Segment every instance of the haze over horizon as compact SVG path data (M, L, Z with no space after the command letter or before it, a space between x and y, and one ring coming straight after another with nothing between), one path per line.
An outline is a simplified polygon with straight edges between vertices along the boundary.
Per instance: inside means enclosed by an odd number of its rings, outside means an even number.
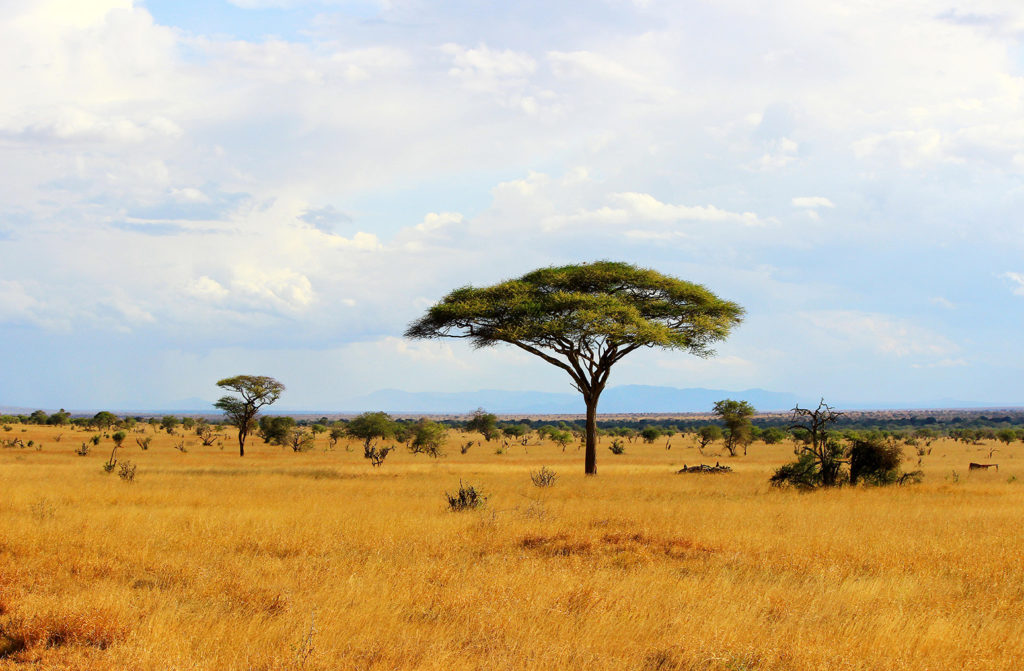
M709 360L660 350L636 352L615 366L609 384L768 390L863 404L901 401L920 406L941 399L1024 406L1024 365L1019 348L1024 294L1024 5L1008 0L976 0L968 5L936 0L854 7L840 0L775 2L614 0L592 3L429 3L391 0L17 0L0 4L0 72L11 94L0 100L0 342L6 351L0 405L105 409L134 398L140 407L159 408L177 399L218 397L217 379L237 374L272 375L288 386L280 406L325 409L382 389L449 393L486 389L572 393L565 373L511 347L472 351L461 342L410 342L400 337L406 325L455 286L492 284L544 265L617 259L699 283L747 309L746 319Z

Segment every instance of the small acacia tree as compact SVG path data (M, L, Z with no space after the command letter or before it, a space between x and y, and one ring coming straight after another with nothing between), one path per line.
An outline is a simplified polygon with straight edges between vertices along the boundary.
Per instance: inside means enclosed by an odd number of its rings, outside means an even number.
M538 269L519 278L484 288L464 287L451 292L420 319L411 324L404 335L411 338L466 337L477 349L503 343L514 345L569 373L573 386L583 395L586 408L586 429L585 474L596 475L597 406L613 365L631 352L647 347L681 349L701 357L712 355L711 344L725 338L742 317L743 311L737 304L719 298L702 286L620 262L603 261L595 263Z
M497 424L497 416L487 412L482 408L478 408L466 423L465 427L467 431L472 431L480 433L486 441L490 441L499 436L499 430Z
M725 427L724 435L725 439L725 446L731 456L736 456L737 446L743 446L745 455L752 436L752 426L750 418L754 415L755 410L749 402L725 399L714 403L713 412L721 418Z
M370 458L375 444L378 440L392 437L395 431L395 423L389 414L382 412L364 412L348 422L344 429L347 435L363 441L364 451L364 457Z
M246 438L256 425L256 418L261 407L274 403L285 389L284 385L272 377L262 376L240 375L218 381L217 386L234 391L241 397L223 396L213 405L223 411L227 422L238 428L238 437L240 456L244 456L244 450Z
M703 457L703 450L710 444L717 440L722 439L723 433L720 427L716 425L707 425L700 428L697 434L698 450Z
M434 458L444 456L443 447L446 438L447 430L443 424L422 418L411 427L411 440L409 444L410 451L415 454L426 454Z

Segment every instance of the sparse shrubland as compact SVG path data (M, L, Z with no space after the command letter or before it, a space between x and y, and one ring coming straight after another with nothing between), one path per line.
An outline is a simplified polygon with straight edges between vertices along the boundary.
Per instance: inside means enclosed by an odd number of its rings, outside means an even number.
M886 450L879 461L844 452L844 471L858 470L858 484L892 471L894 446L903 452L899 471L922 470L924 480L915 487L836 486L809 494L767 486L770 474L793 459L794 441L751 442L748 455L728 459L728 476L675 475L699 460L692 435L668 450L637 438L622 455L607 458L597 479L581 474L578 453L532 431L530 453L513 450L498 458L489 449L459 450L469 436L449 429L436 461L400 448L389 453L386 469L370 469L359 450L293 452L251 436L245 456L196 443L185 455L171 448L185 438L147 429L153 445L117 462L116 472L138 465L131 485L103 473L114 437L79 458L72 448L91 433L71 433L71 444L54 442L59 426L40 423L17 436L44 446L42 450L0 450L2 550L0 554L0 669L396 669L755 669L763 671L1016 669L1024 657L1023 553L1024 445L980 438L980 443L935 436L924 457L890 435L857 433ZM487 505L453 515L448 500L480 500L486 491ZM999 471L968 471L998 445ZM532 475L558 470L557 486L537 489ZM854 434L837 433L837 440L849 447Z

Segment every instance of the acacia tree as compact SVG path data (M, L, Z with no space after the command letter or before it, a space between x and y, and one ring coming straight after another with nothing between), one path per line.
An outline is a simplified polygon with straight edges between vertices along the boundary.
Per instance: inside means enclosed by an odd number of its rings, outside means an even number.
M468 338L474 347L481 348L503 343L514 345L566 371L586 404L586 436L585 473L596 475L597 417L598 400L607 383L611 367L625 356L643 347L681 349L702 357L711 356L710 343L726 338L732 327L740 322L744 310L736 304L719 298L702 286L620 262L601 261L596 263L545 268L486 288L463 287L452 292L406 329L406 338Z
M245 439L256 424L256 418L261 407L274 403L285 389L284 385L272 377L262 376L239 375L218 381L216 386L234 391L242 397L226 396L219 399L214 405L225 412L226 422L238 428L238 436L240 456L244 456Z
M344 430L347 435L363 441L365 457L370 458L371 451L377 440L386 439L393 436L397 426L390 415L384 412L364 412L348 422Z
M745 455L752 436L752 424L750 418L755 414L755 410L749 402L725 399L714 403L713 412L720 417L725 425L725 446L731 456L736 456L736 450L738 446L743 446Z
M499 432L497 424L497 416L487 412L482 408L478 408L466 423L465 428L469 431L479 432L485 440L490 441L498 436Z

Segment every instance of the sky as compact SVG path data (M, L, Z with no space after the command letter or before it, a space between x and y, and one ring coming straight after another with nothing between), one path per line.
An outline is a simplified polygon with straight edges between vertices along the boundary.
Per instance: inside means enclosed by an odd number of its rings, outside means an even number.
M1020 0L772 0L595 0L588 2L370 0L0 0L0 347L4 351L0 404L44 408L168 408L186 398L217 399L216 380L236 374L272 375L288 386L280 407L330 410L371 391L571 390L565 373L513 347L471 351L459 341L409 342L403 329L454 287L492 284L544 266L606 259L625 261L703 285L747 309L745 322L706 360L676 351L644 350L617 363L609 383L770 390L861 404L900 402L923 408L942 399L1024 406L1024 19Z

